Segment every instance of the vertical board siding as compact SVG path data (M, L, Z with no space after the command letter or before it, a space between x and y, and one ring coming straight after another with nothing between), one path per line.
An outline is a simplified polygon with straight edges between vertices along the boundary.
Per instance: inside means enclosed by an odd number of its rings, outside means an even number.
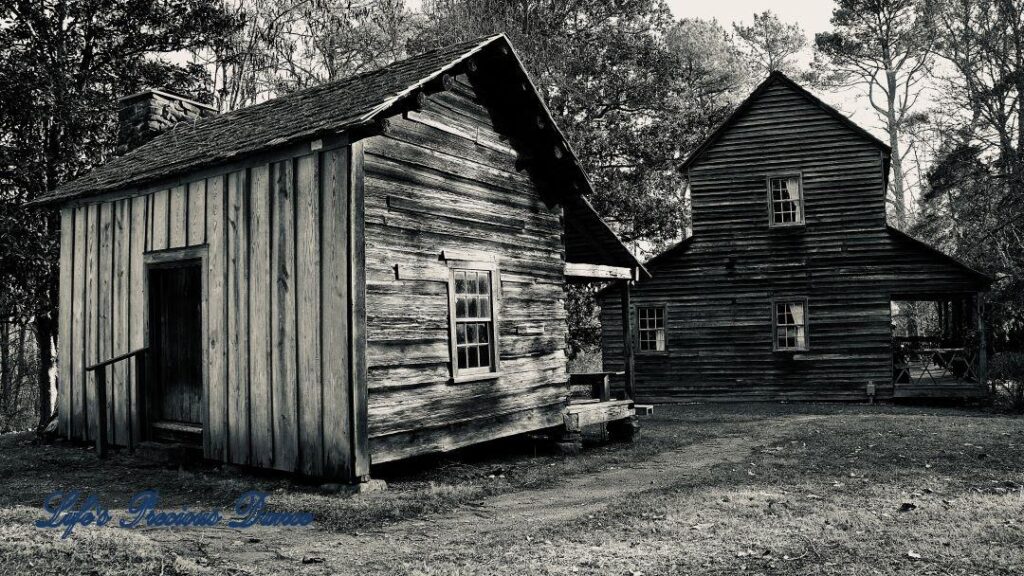
M273 429L273 405L270 370L271 299L270 223L271 219L270 172L268 164L251 168L249 227L249 238L250 246L248 294L249 324L249 381L251 418L250 423L250 463L255 466L272 467L274 450Z
M230 441L229 457L233 463L248 464L250 450L249 435L248 341L248 247L246 209L247 184L245 171L228 174L227 258L228 274L227 292L228 364L228 433Z
M65 209L62 213L61 280L60 407L62 432L73 438L92 438L92 394L85 381L85 366L144 346L148 339L145 253L205 245L203 317L203 398L184 398L185 405L202 406L204 455L210 459L350 480L354 472L354 414L351 372L353 343L350 316L359 302L352 300L350 149L345 147L264 163L137 196ZM144 438L146 384L132 362L121 362L109 368L109 440L123 446Z
M100 307L98 296L100 250L99 245L99 229L100 205L89 205L87 211L86 293L86 301L84 307L86 319L86 339L84 356L85 366L89 366L97 362L98 350L98 326ZM85 441L95 440L97 427L94 408L96 404L95 375L92 371L85 374L86 421Z
M271 259L272 371L272 399L274 406L274 468L294 469L298 460L298 422L296 368L295 309L295 211L293 166L291 161L273 163L271 196L273 204L272 250Z
M204 395L206 418L204 429L204 452L206 457L212 459L227 460L228 432L227 426L228 402L228 359L227 348L228 342L227 327L226 260L227 242L225 206L225 176L215 176L208 183L207 196L208 208L207 231L208 252L207 261L207 282L206 324L208 345L206 362L207 374Z
M198 180L189 184L187 206L188 213L187 234L188 239L187 242L189 246L197 246L205 243L206 237L206 180Z
M96 362L112 357L113 329L113 261L114 250L113 233L113 203L100 204L100 235L98 261L98 305ZM106 406L100 407L107 413L106 418L108 425L106 429L107 443L114 443L114 426L109 425L113 420L113 406L116 402L113 380L108 370L105 387Z
M72 419L70 437L74 439L84 439L87 419L86 410L85 381L86 338L87 324L85 310L87 299L86 283L88 234L87 215L88 207L76 207L75 211L75 236L73 256L74 268L72 275L72 303L70 307L72 311L72 356L69 360L72 368L71 379L71 411ZM66 305L62 300L61 306Z
M146 344L146 311L144 303L145 280L144 276L143 255L148 222L147 197L140 196L130 199L131 218L130 229L130 254L129 309L128 314L130 350L138 350ZM129 403L129 412L131 435L137 441L143 440L142 416L139 404L145 398L144 381L144 374L138 374L135 362L130 362L129 369L131 375Z
M170 208L169 204L170 190L164 189L155 193L151 198L152 208L152 215L150 244L149 249L154 251L168 248L169 230L169 214Z
M325 152L322 159L321 248L321 314L320 324L322 349L323 417L324 473L328 476L348 477L351 473L351 408L350 384L346 378L350 362L348 337L349 331L348 296L349 292L348 251L348 148Z
M353 473L357 476L369 475L371 456L369 445L369 414L367 348L366 270L365 237L365 174L364 161L365 157L364 142L353 143L349 159L350 173L348 181L349 219L348 257L349 267L350 354L350 387L352 395Z
M533 177L516 167L517 154L505 143L510 139L496 128L486 101L465 76L459 76L452 91L434 94L421 112L391 118L389 134L365 140L365 274L369 443L374 463L461 446L560 423L564 399L568 395L565 352L564 259L559 206L546 200ZM500 270L495 280L501 373L496 379L451 384L447 267L439 258L443 250L470 250L492 254ZM403 278L403 269L415 272ZM519 332L526 323L532 330Z
M131 213L130 198L114 202L113 308L112 321L112 356L126 354L129 350L130 267ZM128 445L130 432L129 407L131 403L129 363L121 362L110 367L112 378L113 417L108 421L113 432L113 443L117 445Z
M296 258L296 322L297 368L300 456L300 470L308 476L320 476L323 469L323 421L320 347L321 343L320 334L321 302L320 297L320 178L318 162L319 155L300 156L295 162Z
M57 356L58 364L58 407L59 431L67 437L71 437L72 421L72 378L73 370L72 365L74 334L73 330L74 282L75 209L66 207L61 210L61 229L59 273L59 295L60 301L58 325L59 337L59 344Z
M170 189L168 224L169 228L168 235L168 248L179 248L185 246L187 242L188 216L188 188L184 185L180 185Z

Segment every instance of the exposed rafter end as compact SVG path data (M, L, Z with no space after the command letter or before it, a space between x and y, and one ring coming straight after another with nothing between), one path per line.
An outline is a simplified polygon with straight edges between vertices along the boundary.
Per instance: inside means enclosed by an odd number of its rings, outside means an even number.
M354 141L375 136L387 134L390 129L390 121L386 118L376 118L356 127L351 130L351 141Z

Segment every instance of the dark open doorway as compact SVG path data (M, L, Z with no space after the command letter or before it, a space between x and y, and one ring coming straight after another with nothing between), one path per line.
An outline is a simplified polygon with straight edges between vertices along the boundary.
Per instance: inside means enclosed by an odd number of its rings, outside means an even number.
M149 334L150 359L147 411L151 438L155 440L173 441L197 444L201 443L203 420L202 347L202 261L198 259L152 264L148 270Z

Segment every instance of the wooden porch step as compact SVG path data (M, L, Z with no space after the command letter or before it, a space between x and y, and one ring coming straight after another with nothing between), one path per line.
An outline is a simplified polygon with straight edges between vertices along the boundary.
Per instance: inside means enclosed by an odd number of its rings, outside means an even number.
M201 425L189 423L168 421L159 421L151 423L152 435L153 439L159 442L164 442L179 443L189 445L201 446L203 429Z
M608 401L588 402L579 403L571 400L563 415L566 429L570 431L579 431L585 426L599 425L630 418L635 415L634 404L632 400L612 400Z
M650 404L635 404L634 406L635 414L638 416L646 416L653 415L654 411L654 406Z

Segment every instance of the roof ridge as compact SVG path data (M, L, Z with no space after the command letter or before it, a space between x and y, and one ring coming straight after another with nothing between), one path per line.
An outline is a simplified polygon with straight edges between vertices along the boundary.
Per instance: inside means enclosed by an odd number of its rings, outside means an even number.
M757 99L773 85L780 82L793 90L798 94L838 120L848 128L864 137L870 142L884 149L888 155L892 153L890 147L837 109L826 103L780 70L773 70L736 108L694 151L690 153L678 167L678 171L684 171L697 162L704 153L720 139L729 128L743 116Z

